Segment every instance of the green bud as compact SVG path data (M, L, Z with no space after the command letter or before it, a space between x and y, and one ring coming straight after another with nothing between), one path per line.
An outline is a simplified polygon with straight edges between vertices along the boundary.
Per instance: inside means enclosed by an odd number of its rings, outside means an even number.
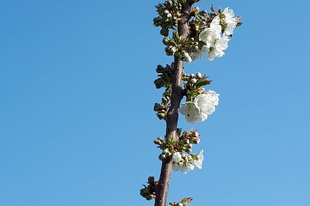
M155 27L156 27L160 26L161 22L162 17L161 19L161 17L157 17L153 19L153 23Z
M157 89L158 89L165 86L165 81L161 78L159 78L155 80L154 83Z
M168 99L166 97L162 97L162 101L165 105L166 104L168 103Z
M157 116L160 120L167 118L166 117L166 113L158 113Z
M167 46L169 44L170 40L169 38L164 38L163 40L163 44Z
M153 176L149 176L148 179L148 184L155 184L155 178Z
M159 65L158 65L156 69L156 72L159 73L164 73L165 72L165 68L163 66Z
M160 34L164 36L168 36L169 32L170 31L166 28L162 28L160 31Z
M157 111L162 110L163 106L161 104L157 103L155 103L154 107L154 111Z

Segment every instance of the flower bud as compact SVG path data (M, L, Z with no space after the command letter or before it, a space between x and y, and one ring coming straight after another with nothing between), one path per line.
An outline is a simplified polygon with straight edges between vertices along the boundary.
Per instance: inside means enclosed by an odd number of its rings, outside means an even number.
M163 108L161 104L157 103L155 103L154 108L153 107L154 111L158 111L162 109Z
M163 140L161 137L158 137L158 138L154 140L154 143L158 145L162 145L164 141Z
M157 116L160 120L165 119L166 115L165 113L158 113Z
M160 154L159 156L159 160L162 160L166 158L166 156L164 154Z
M165 81L161 78L159 78L155 80L154 83L157 89L161 88L161 87L165 86Z
M164 36L168 36L169 32L170 31L166 28L162 28L160 31L160 34ZM156 25L155 24L155 26L156 26Z
M197 79L193 78L191 79L191 83L195 84L197 81Z
M196 72L196 77L201 78L202 76L202 75L199 71L197 74Z
M198 137L200 136L198 132L196 131L194 131L193 136Z
M199 144L200 142L200 138L196 137L196 138L191 139L191 143L194 144Z
M148 179L148 183L150 184L154 184L155 182L155 178L153 176L149 176Z
M161 17L157 17L153 19L153 22L154 26L158 27L159 25L160 27L161 21L162 18Z
M183 204L182 203L178 203L177 206L183 206Z
M164 13L167 14L170 12L168 10L164 10Z
M168 38L164 38L163 40L163 44L166 45L168 45L170 39Z
M172 47L171 50L172 53L175 53L176 51L176 47Z
M158 73L162 73L166 70L165 69L163 66L159 65L158 65L156 69L156 72Z
M162 102L165 104L167 104L168 100L166 97L162 97Z

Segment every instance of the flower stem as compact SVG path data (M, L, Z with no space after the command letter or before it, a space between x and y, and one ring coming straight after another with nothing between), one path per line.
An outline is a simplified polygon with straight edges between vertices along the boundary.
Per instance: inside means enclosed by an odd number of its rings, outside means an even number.
M178 115L181 101L183 97L183 92L181 84L184 65L183 67L184 62L179 59L176 55L174 58L174 62L171 76L172 80L172 84L171 105L168 112L167 116L166 127L166 138L169 137L175 139L173 140L178 140L179 138L177 134ZM167 196L171 177L172 163L171 159L163 159L162 163L161 172L158 184L156 190L156 197L154 206L166 206ZM194 3L190 0L182 4L182 14L181 19L178 24L178 31L179 35L185 38L188 38L190 31L188 23L190 17L191 5Z

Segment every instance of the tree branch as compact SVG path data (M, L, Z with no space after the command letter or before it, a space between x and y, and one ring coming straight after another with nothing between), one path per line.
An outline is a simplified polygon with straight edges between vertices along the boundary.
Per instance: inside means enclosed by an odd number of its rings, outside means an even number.
M183 67L184 62L174 55L174 62L172 72L172 86L171 105L168 112L167 116L166 127L166 138L169 137L173 138L174 140L178 140L179 138L177 134L178 115L179 111L180 103L183 96L183 92L181 84L184 65ZM167 196L170 182L172 166L172 162L170 157L170 159L163 159L162 164L160 177L156 191L156 197L154 206L166 206ZM189 27L188 22L190 18L191 7L194 2L190 0L182 4L182 11L181 9L182 14L181 19L178 23L178 31L179 35L185 38L185 39L189 37L190 31Z

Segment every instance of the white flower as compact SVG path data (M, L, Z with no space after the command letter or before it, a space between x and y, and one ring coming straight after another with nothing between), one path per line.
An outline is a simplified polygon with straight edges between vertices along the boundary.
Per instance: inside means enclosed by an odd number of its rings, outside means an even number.
M235 17L234 11L228 7L218 16L215 16L210 24L208 28L204 28L199 34L199 41L205 44L191 53L190 54L191 60L202 59L206 51L208 54L208 58L211 62L217 57L221 57L225 55L224 50L228 49L228 43L232 34L237 25L238 21L238 17ZM222 34L222 28L226 28L225 29ZM198 43L197 46L198 48Z
M184 52L185 61L189 63L192 62L192 58L191 57L188 53L189 52Z
M237 22L237 18L234 17L235 15L233 10L228 7L224 9L223 14L225 15L225 19L224 20L227 25L225 30L224 33L226 35L231 35L233 34L233 30L236 28Z
M219 94L218 94L214 91L213 90L209 90L206 94L202 94L197 96L194 101L194 102L198 107L199 108L201 113L206 113L204 114L211 115L215 110L215 106L218 106L219 100Z
M181 114L185 115L186 121L190 123L194 123L197 121L205 121L208 117L210 115L215 111L215 107L218 106L219 98L219 94L211 90L210 90L205 94L201 94L195 97L194 101L188 101L183 104L182 105L180 111Z
M177 163L181 161L182 159L181 153L179 152L175 152L172 157L173 162Z
M202 163L204 159L203 153L203 149L198 155L193 155L194 156L196 156L193 158L192 155L187 154L182 153L182 154L179 152L175 152L172 157L172 169L175 171L181 171L186 174L189 170L190 171L194 170L195 166L200 169L202 169Z
M199 40L204 42L205 44L201 49L196 52L193 52L191 55L193 59L202 58L203 58L203 54L204 52L208 52L208 58L211 62L215 57L221 57L225 54L223 50L227 49L229 40L225 35L223 38L221 34L222 28L220 24L220 17L216 15L212 21L209 28L204 29L199 35Z
M219 16L216 16L212 21L209 28L204 29L199 35L199 40L204 42L206 44L206 48L208 48L208 49L214 45L217 39L219 39L221 36L221 29L222 29L220 24L220 20Z
M179 170L186 174L189 171L193 170L195 166L191 163L192 160L190 156L189 155L185 155L183 154L184 157L183 158L180 152L175 152L172 157L172 168L174 171L178 171ZM188 161L185 161L186 160Z
M202 48L197 51L190 54L191 58L194 60L199 59L203 59L204 54L205 52L209 52L209 48L205 45L203 46L202 47Z
M203 154L203 150L201 151L200 152L197 156L198 159L197 160L193 159L192 160L192 164L197 167L197 168L202 169L202 165L204 158Z
M197 121L198 121L200 114L199 108L194 103L190 101L186 102L182 105L182 106L180 110L180 113L185 116L187 122L192 123L196 122Z
M197 81L197 79L193 78L191 79L191 83L195 84Z
M208 59L211 61L213 61L215 57L221 57L225 55L224 50L226 50L228 47L228 43L230 39L226 36L223 36L223 37L217 40L215 44L211 49L208 55Z

